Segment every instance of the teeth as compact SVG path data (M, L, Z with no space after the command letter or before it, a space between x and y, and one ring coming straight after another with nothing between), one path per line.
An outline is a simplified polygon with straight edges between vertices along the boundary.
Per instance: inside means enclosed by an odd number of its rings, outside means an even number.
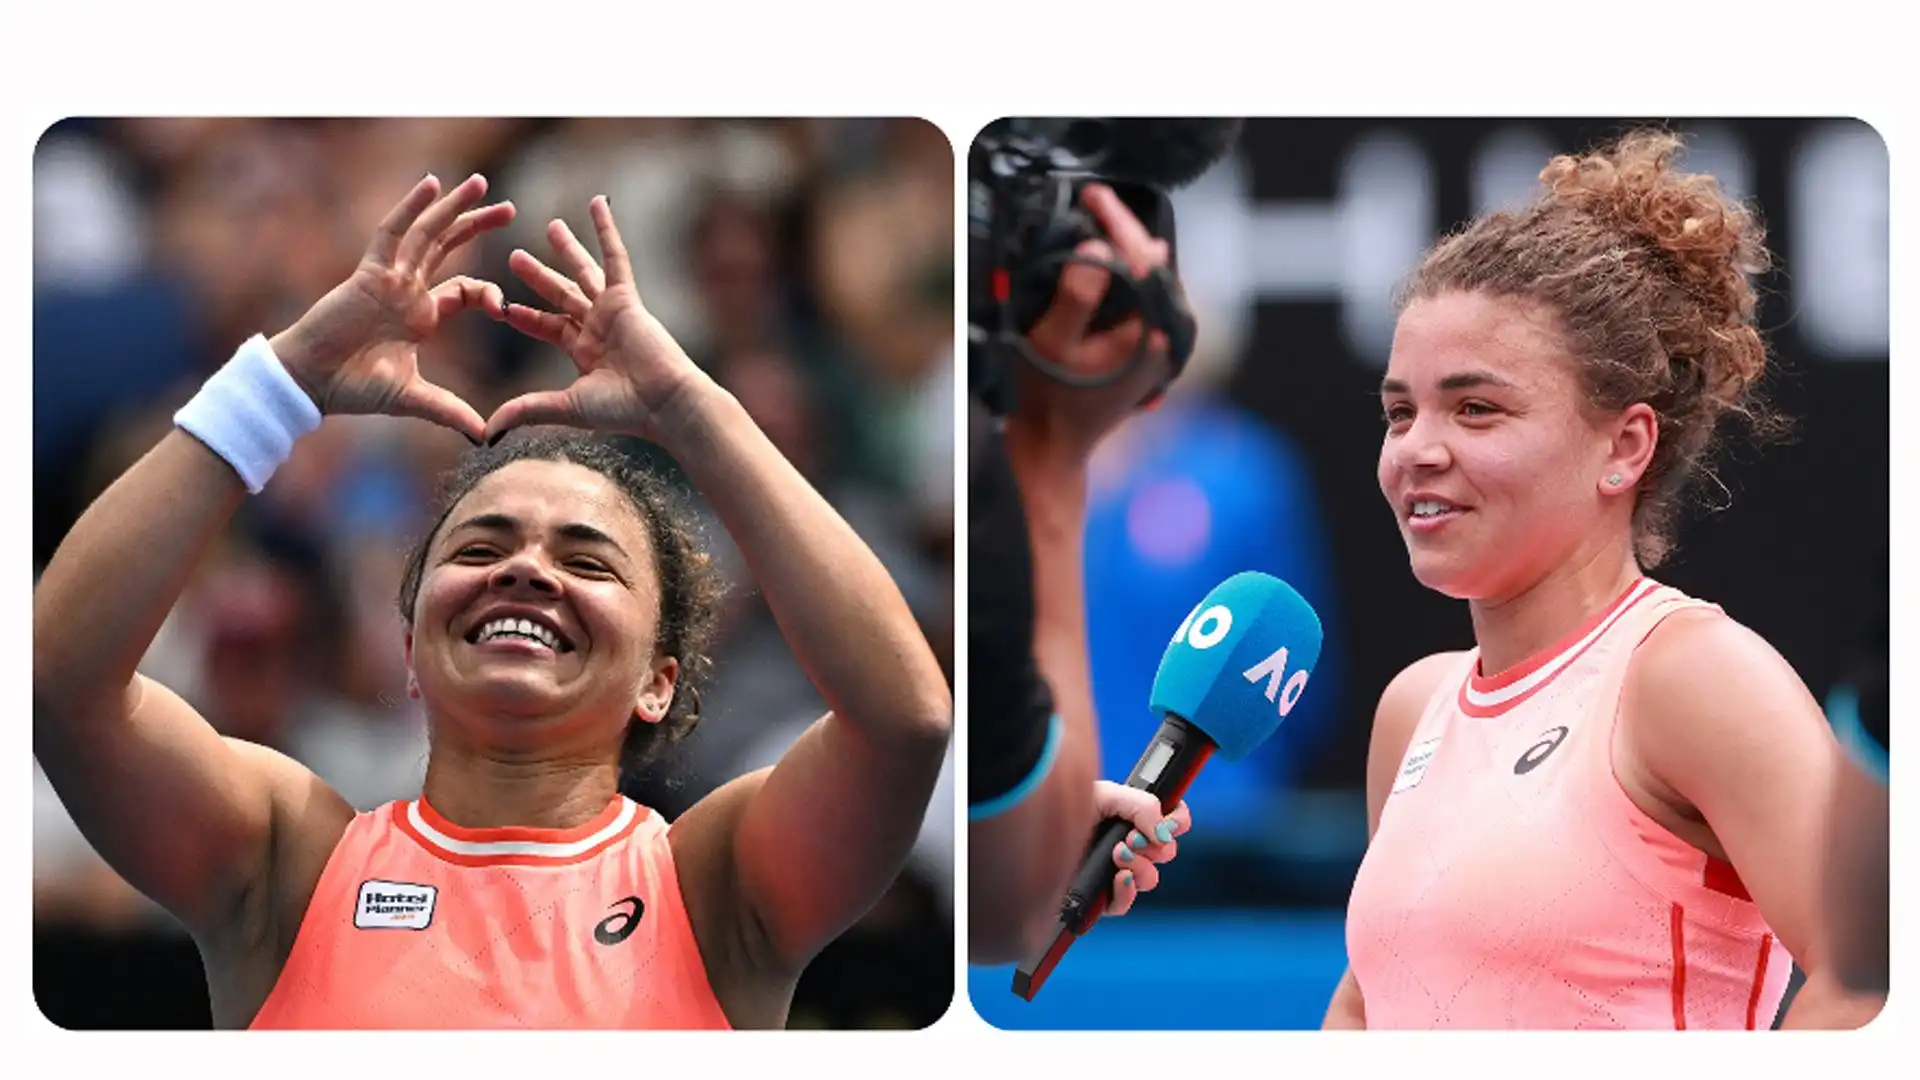
M1414 503L1412 509L1412 515L1416 517L1434 516L1453 509L1451 505L1443 502L1431 500L1419 500Z
M504 635L513 635L538 641L550 649L559 651L560 644L557 633L544 626L523 618L502 618L489 621L483 626L475 640L482 643Z

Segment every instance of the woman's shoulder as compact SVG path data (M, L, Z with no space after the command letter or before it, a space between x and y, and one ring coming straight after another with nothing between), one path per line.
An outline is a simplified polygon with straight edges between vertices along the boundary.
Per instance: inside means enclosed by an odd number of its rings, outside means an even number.
M1635 648L1623 678L1619 713L1632 746L1654 763L1684 761L1746 743L1790 744L1825 725L1820 707L1795 669L1763 636L1717 607L1701 604L1678 608L1659 620Z
M1409 733L1434 695L1448 679L1461 674L1474 655L1474 650L1449 650L1426 655L1403 667L1388 683L1382 692L1375 714L1375 727L1404 727Z
M1625 675L1630 691L1660 695L1683 694L1702 689L1739 693L1742 675L1793 672L1779 652L1760 634L1710 602L1667 589L1667 609L1656 613L1656 621L1649 625L1635 647Z

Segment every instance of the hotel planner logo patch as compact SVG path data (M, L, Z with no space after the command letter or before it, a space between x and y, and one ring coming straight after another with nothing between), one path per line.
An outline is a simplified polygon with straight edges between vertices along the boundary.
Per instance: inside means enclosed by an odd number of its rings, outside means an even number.
M360 886L353 924L360 929L397 929L424 930L431 924L437 896L437 887L415 884L374 880L365 882Z
M1441 741L1441 737L1433 737L1409 748L1389 794L1396 794L1417 786L1430 764Z

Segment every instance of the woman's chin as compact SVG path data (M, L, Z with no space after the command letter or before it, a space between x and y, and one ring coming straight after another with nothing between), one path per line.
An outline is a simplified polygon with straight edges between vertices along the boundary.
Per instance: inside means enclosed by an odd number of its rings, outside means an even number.
M552 679L543 673L531 671L496 671L488 672L462 686L458 695L461 702L474 712L535 720L562 714L566 711L566 698L560 687L555 686Z
M1425 588L1456 600L1474 600L1481 592L1481 580L1484 576L1477 567L1464 562L1452 553L1442 554L1415 550L1410 553L1410 566L1415 579Z

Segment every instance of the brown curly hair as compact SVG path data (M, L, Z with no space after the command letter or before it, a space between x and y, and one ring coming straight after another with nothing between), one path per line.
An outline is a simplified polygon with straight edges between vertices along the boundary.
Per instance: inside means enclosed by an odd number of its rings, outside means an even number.
M1658 415L1657 446L1637 495L1633 519L1635 553L1643 567L1655 567L1674 549L1674 533L1684 496L1699 477L1721 486L1709 463L1723 419L1743 419L1757 438L1784 434L1788 422L1769 408L1756 391L1768 354L1756 323L1756 278L1771 266L1762 225L1752 210L1723 193L1713 176L1678 172L1673 163L1684 142L1669 132L1638 129L1586 154L1555 156L1540 174L1543 192L1525 208L1486 215L1436 244L1408 281L1400 305L1451 291L1471 291L1537 302L1556 314L1571 355L1578 361L1590 409L1611 413L1643 401Z
M725 586L675 488L667 479L612 440L568 429L529 428L515 431L495 445L470 450L444 480L433 522L409 555L397 597L401 615L410 629L429 550L453 509L483 478L518 461L555 461L576 464L603 475L625 495L648 530L660 598L655 654L677 658L678 674L668 712L660 722L631 722L621 748L621 786L693 730L699 721L700 691L711 671L711 648Z

